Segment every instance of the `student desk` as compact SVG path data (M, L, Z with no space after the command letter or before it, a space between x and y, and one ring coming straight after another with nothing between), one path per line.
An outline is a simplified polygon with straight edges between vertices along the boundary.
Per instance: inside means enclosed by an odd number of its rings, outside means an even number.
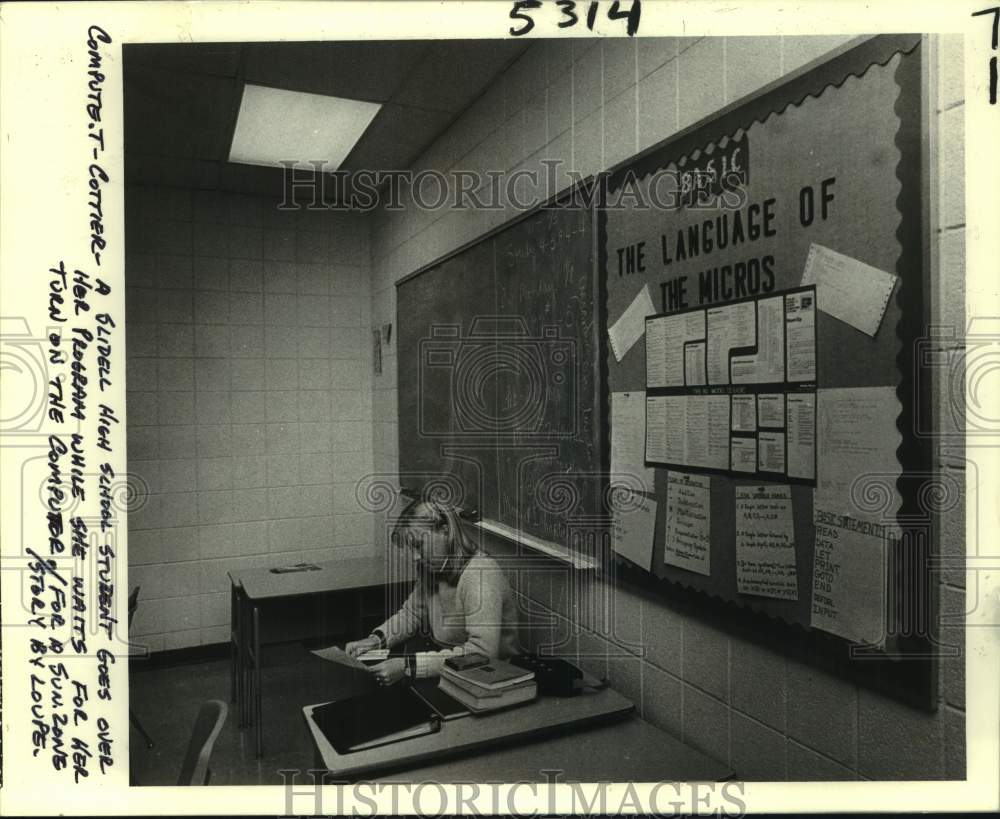
M302 709L313 741L316 769L328 771L329 780L352 781L362 776L371 781L467 781L546 782L544 771L559 770L559 782L632 781L715 781L729 778L732 773L725 765L692 748L635 716L633 703L610 688L565 698L543 697L531 703L492 714L472 715L443 722L439 732L345 755L338 754L311 717L318 704Z
M249 570L239 573L228 573L231 581L231 700L238 703L240 729L251 724L255 726L257 758L262 755L261 660L260 646L262 613L272 602L337 592L362 591L366 589L410 582L414 579L408 565L390 565L383 557L349 559L316 563L318 570L283 573L275 573L268 567ZM354 630L360 638L361 612L359 603Z

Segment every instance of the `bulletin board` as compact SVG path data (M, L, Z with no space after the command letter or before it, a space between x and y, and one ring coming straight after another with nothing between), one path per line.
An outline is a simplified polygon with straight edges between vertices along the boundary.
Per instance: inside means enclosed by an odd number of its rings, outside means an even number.
M933 620L929 497L935 480L926 448L914 432L916 412L926 412L927 391L914 367L915 349L927 321L921 37L903 35L868 38L643 153L612 173L598 219L598 249L605 327L612 332L603 357L606 407L625 394L645 399L644 463L651 485L639 486L657 506L651 561L619 558L623 574L743 632L921 706L933 708L936 698L930 627ZM642 314L645 331L623 352L621 327ZM866 544L879 540L883 583L872 584L873 558ZM878 632L870 630L873 610L882 618ZM855 622L867 606L867 622Z

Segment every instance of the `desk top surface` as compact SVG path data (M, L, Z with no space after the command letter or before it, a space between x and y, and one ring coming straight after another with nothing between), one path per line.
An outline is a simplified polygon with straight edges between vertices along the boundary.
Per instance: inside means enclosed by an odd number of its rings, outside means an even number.
M330 775L348 780L380 771L384 779L503 781L546 781L543 769L565 770L563 781L619 781L625 777L634 781L659 781L665 778L712 780L726 778L730 772L721 764L633 716L634 705L611 688L568 698L544 697L531 704L488 715L466 717L444 722L439 732L364 751L341 755L335 751L312 719L313 704L302 709L315 744Z
M726 765L691 747L633 714L615 723L586 726L560 736L543 737L524 743L513 744L480 753L427 762L405 770L372 777L373 781L434 781L444 783L471 782L580 782L587 783L607 781L657 782L666 781L719 781L729 778L732 772Z
M231 581L242 585L247 597L253 600L314 594L336 591L343 591L412 581L414 577L406 565L389 565L383 556L369 558L353 558L335 561L317 562L318 570L277 573L272 572L270 567L252 569L238 573L230 573Z

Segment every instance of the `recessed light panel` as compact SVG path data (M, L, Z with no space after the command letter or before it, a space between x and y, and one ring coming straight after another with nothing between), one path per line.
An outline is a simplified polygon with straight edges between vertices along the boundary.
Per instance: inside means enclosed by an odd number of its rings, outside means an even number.
M323 160L325 171L337 170L380 109L380 104L246 84L244 90L228 161L246 164L281 167L283 161L293 161L297 168L314 169L316 161Z

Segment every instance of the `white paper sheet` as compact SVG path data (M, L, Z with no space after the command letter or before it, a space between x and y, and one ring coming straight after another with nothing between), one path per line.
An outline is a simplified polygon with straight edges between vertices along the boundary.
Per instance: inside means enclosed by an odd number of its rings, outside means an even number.
M347 667L362 670L366 670L369 668L363 662L346 654L340 647L334 645L323 649L312 650L311 653L320 658L329 661L334 662Z
M611 479L613 483L617 476L631 476L617 479L623 481L629 486L634 486L635 480L641 485L636 487L650 493L654 492L654 470L644 465L645 414L646 404L644 393L617 392L612 394L611 409Z
M757 451L758 455L758 467L759 471L785 474L785 431L761 431L758 435Z
M727 469L729 456L730 401L728 395L709 395L689 397L688 414L689 428L687 462L694 466L715 469Z
M783 428L785 424L785 394L758 394L757 399L757 414L759 426L765 428Z
M690 386L703 386L707 384L706 363L706 343L701 342L685 344L685 385Z
M792 600L798 600L792 509L790 487L783 485L736 486L736 543L737 587L738 593Z
M686 396L646 396L646 460L656 463L682 463L684 456L684 441L683 428L678 433L678 416L683 417Z
M694 311L686 313L661 317L648 322L646 351L647 387L676 387L685 386L686 342L705 340L705 311ZM697 353L692 353L691 368L692 383L704 383L704 375L698 376L696 371ZM704 363L700 370L704 374Z
M879 523L885 523L895 518L902 500L896 484L901 468L895 453L902 439L895 422L902 408L894 387L863 387L817 390L817 484L815 507Z
M815 313L816 309L815 296L813 292L786 294L785 299L785 312L786 370L786 379L790 382L807 382L816 380L815 346Z
M647 283L643 286L630 305L608 331L610 345L616 360L620 362L625 355L645 332L645 317L656 313Z
M754 301L709 308L707 312L707 364L709 384L730 384L730 351L735 348L752 346L756 344L755 311Z
M732 384L758 383L759 384L784 382L784 325L784 304L781 296L763 299L757 301L757 352L749 355L734 356L731 362Z
M730 399L728 395L647 396L646 459L656 463L727 470L729 461L729 425Z
M815 539L811 619L812 626L864 645L881 646L885 640L887 546L890 533L883 527L817 508L814 513Z
M622 504L623 508L616 504L612 516L612 548L616 552L647 571L651 570L653 544L657 505L656 501L637 493L631 493L631 499Z
M731 398L731 430L739 432L756 432L757 426L756 397L752 394L733 394Z
M667 504L666 508L664 562L706 576L710 575L710 477L670 471L667 477Z
M757 443L756 438L749 437L745 438L735 436L731 441L731 471L753 473L757 468Z
M816 401L814 393L788 393L787 398L787 473L790 478L815 479L816 437L815 407Z
M896 276L818 244L813 243L810 247L802 279L802 285L816 284L818 302L824 312L873 337L879 329L887 304L897 280Z

